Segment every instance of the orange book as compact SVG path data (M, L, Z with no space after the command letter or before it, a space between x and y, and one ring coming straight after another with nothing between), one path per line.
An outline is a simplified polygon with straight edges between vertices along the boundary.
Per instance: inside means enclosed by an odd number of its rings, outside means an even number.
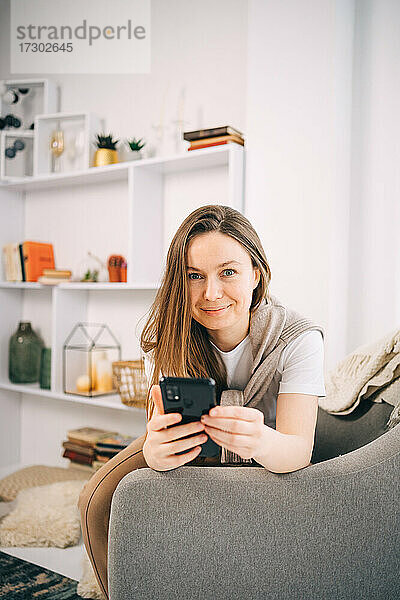
M24 241L22 245L24 265L23 268L25 272L25 281L35 282L42 275L45 268L55 268L54 258L53 245L48 243L42 243L31 241Z
M215 146L221 145L229 143L240 143L232 140L225 140L227 141L222 141L214 143L208 143L192 147L192 146L188 148L188 151L196 150L197 149ZM243 143L239 145L244 145Z

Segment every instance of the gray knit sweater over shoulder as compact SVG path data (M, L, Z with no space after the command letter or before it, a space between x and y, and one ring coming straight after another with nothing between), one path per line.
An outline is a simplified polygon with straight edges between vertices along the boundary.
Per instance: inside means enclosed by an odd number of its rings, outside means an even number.
M255 407L263 412L264 398L268 393L268 389L276 372L281 353L288 343L304 332L310 330L319 330L324 338L324 329L294 310L282 304L277 297L271 295L271 300L267 302L265 297L252 315L250 321L249 337L251 341L253 358L251 376L244 390L236 390L232 389L224 390L221 395L221 406L233 405L251 407ZM221 463L252 463L252 459L245 459L225 448L221 448Z

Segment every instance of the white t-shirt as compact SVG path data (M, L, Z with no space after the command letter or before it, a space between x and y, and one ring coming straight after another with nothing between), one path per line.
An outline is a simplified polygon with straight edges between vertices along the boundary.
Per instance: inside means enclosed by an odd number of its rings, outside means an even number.
M281 353L277 368L268 390L268 401L266 398L266 413L265 421L269 426L276 427L276 401L279 393L294 393L314 395L323 398L326 394L324 380L324 347L321 332L317 330L309 330L299 335L286 346ZM222 352L210 339L210 342L220 354L226 366L228 389L244 390L251 377L251 371L253 360L250 338L248 334L235 348L228 352ZM150 381L153 365L149 357L144 356L146 378Z

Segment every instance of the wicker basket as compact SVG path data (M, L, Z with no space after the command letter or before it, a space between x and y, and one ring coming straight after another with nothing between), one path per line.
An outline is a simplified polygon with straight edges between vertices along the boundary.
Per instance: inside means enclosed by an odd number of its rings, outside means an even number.
M140 360L122 361L115 361L112 363L113 375L113 382L120 395L122 403L131 406L145 409L148 386L144 369L144 362L141 358Z

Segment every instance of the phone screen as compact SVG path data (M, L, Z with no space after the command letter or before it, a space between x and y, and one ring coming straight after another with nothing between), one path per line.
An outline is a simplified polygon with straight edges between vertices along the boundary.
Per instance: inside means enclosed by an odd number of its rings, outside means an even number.
M215 382L213 378L192 378L170 377L161 377L159 381L165 413L182 413L182 419L178 425L200 420L201 416L208 413L211 408L217 405L216 399ZM202 449L199 456L215 457L219 455L221 448L209 437L207 441L201 445ZM184 451L176 454L184 454L188 451Z

